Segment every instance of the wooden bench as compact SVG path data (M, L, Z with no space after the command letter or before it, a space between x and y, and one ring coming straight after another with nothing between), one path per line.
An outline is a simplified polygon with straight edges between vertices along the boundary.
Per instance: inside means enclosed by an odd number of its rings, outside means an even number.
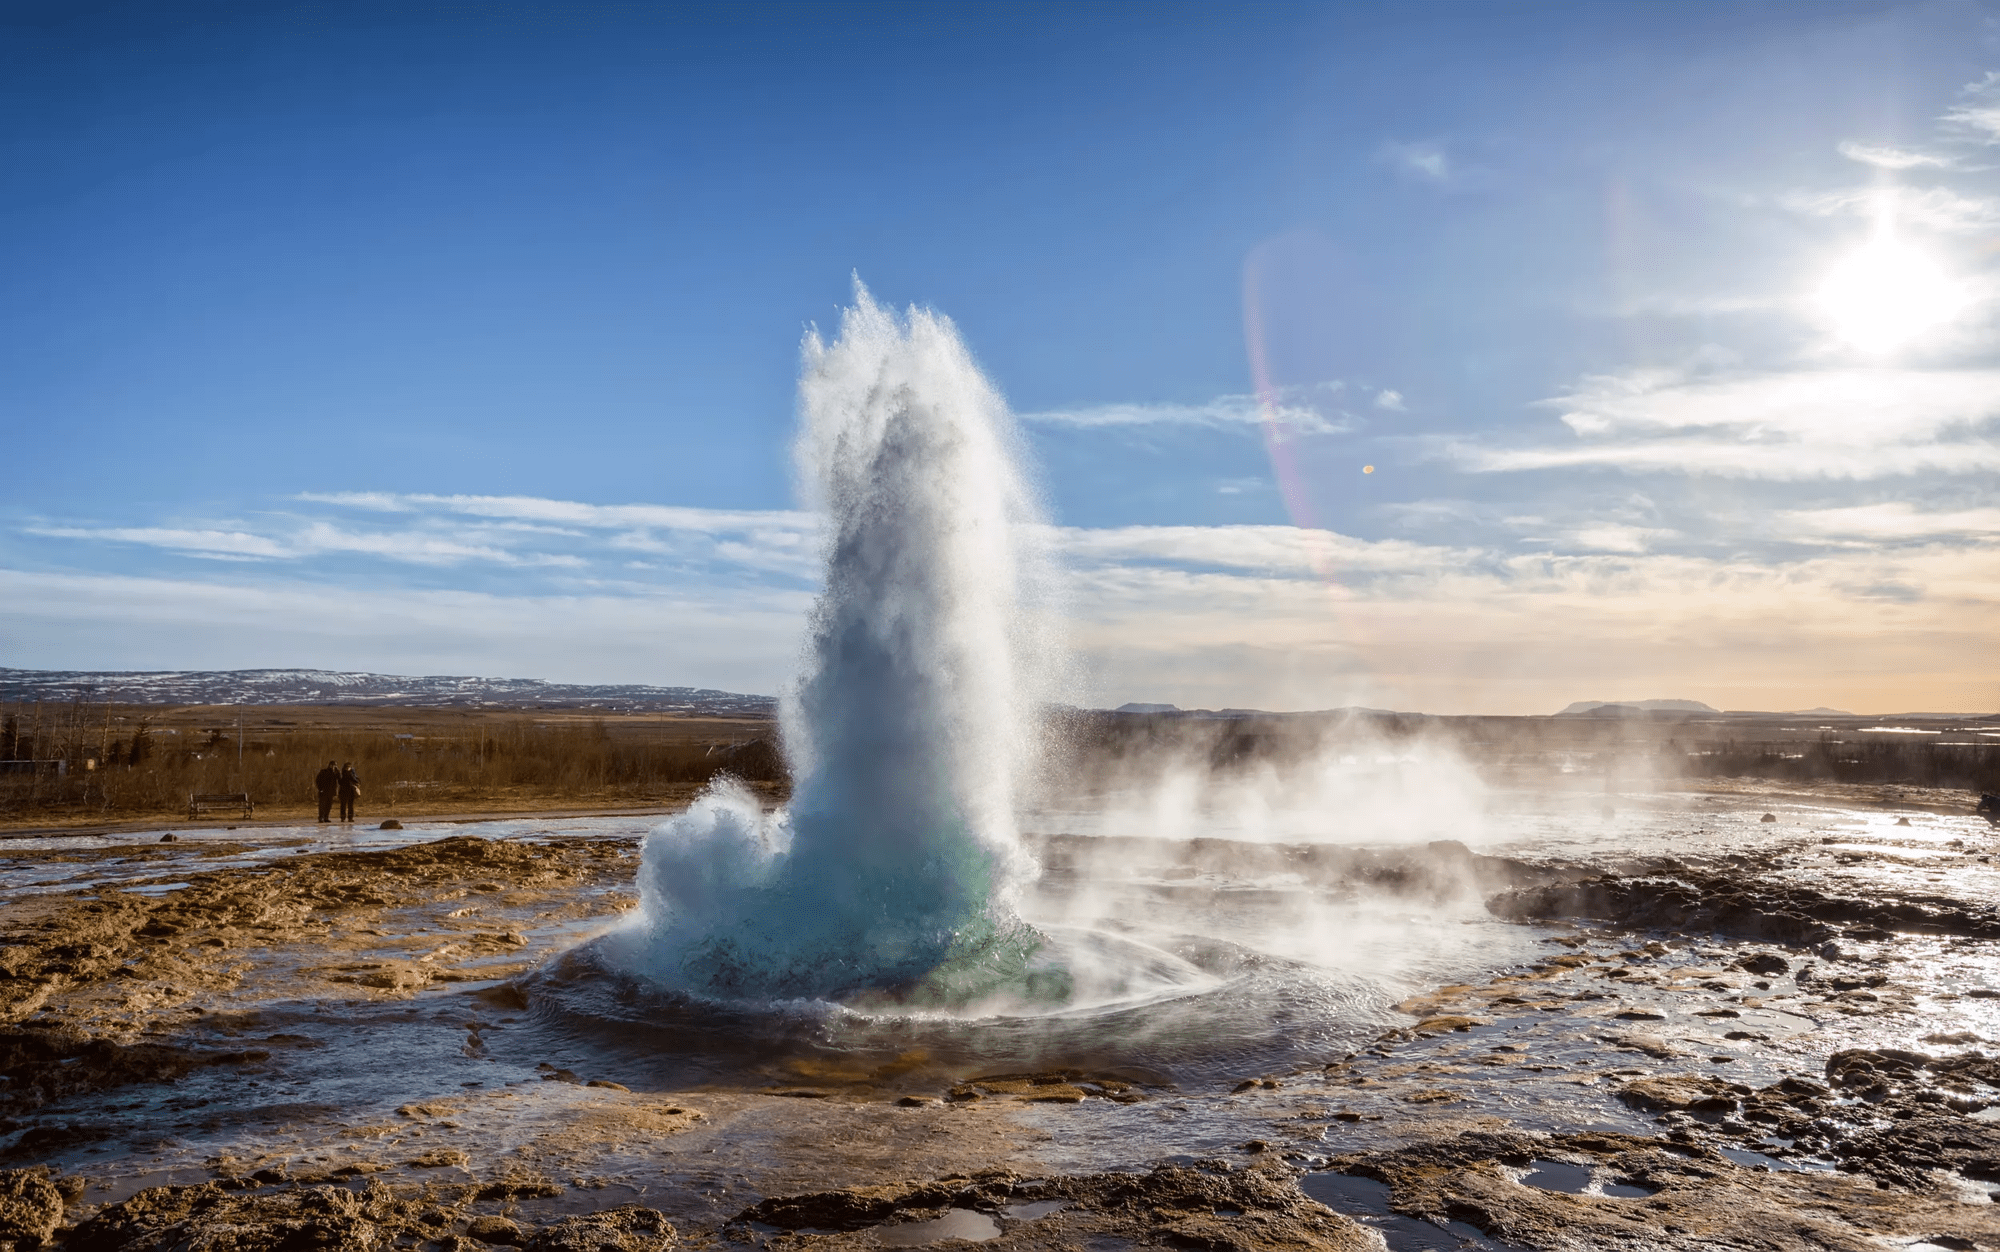
M254 805L249 793L189 793L188 814L190 821L202 817L205 813L229 810L240 810L240 815L247 820L252 816Z

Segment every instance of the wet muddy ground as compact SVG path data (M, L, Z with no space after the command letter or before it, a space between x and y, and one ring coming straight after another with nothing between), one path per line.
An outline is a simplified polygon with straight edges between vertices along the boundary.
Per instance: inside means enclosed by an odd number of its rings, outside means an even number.
M1910 795L1893 804L1740 789L1565 811L1523 801L1466 843L1373 847L1110 838L1051 815L1036 842L1046 873L1028 914L1157 943L1211 972L1215 986L1178 1003L1032 1033L960 1024L764 1020L737 1042L682 1044L576 1013L562 998L562 957L633 907L640 824L619 818L331 835L313 828L0 842L0 1244L77 1249L576 1248L922 1246L966 1239L998 1247L1427 1248L2000 1248L2000 877L1994 837L1956 796Z

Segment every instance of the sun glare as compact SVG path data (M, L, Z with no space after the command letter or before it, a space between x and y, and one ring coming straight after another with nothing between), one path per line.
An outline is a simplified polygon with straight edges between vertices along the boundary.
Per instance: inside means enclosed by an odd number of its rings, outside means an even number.
M1965 302L1963 290L1929 256L1891 236L1879 236L1837 263L1818 290L1818 306L1838 337L1862 351L1873 353L1895 351L1954 318Z

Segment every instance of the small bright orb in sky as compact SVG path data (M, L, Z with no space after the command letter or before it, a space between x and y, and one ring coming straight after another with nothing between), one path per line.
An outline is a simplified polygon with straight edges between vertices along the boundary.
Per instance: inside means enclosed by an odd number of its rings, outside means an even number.
M1375 468L1371 465L1365 465L1362 472L1365 474L1372 474Z
M1837 263L1818 290L1818 306L1839 338L1867 353L1893 352L1955 317L1966 300L1962 289L1929 256L1885 233L1878 236Z

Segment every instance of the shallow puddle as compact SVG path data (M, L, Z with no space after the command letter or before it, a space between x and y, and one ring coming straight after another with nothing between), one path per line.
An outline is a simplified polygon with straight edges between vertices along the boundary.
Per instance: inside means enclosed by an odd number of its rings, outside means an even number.
M1590 1188L1594 1172L1590 1167L1564 1162L1537 1159L1531 1162L1529 1171L1519 1180L1525 1185L1545 1190L1575 1195L1585 1194Z
M1002 1209L1002 1215L1009 1219L1019 1221L1030 1221L1057 1213L1068 1207L1068 1201L1060 1200L1050 1200L1014 1204L1006 1206Z
M1300 1178L1299 1185L1306 1195L1338 1213L1353 1218L1382 1239L1389 1252L1528 1252L1516 1245L1496 1240L1465 1222L1453 1221L1440 1225L1397 1214L1388 1207L1391 1190L1387 1184L1364 1177L1334 1173L1310 1173Z
M998 1237L1001 1232L999 1224L989 1215L972 1210L954 1208L938 1219L876 1227L873 1232L883 1246L898 1247L923 1246L947 1240L985 1241Z

